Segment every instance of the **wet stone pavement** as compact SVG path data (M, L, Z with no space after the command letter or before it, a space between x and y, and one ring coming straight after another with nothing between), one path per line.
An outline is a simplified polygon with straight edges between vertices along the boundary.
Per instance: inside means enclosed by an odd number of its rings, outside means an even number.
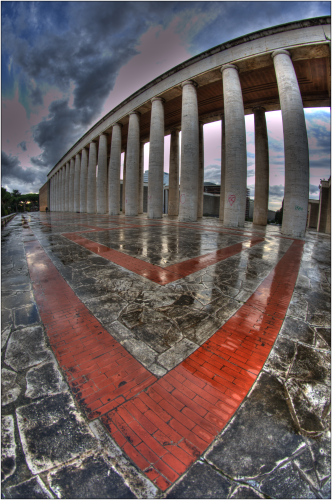
M2 231L2 497L7 498L330 498L330 382L331 318L330 237L310 231L304 240L283 238L278 227L269 226L264 230L247 222L244 229L228 229L214 218L203 218L197 223L178 223L176 219L149 220L145 216L135 217L53 213L17 215Z

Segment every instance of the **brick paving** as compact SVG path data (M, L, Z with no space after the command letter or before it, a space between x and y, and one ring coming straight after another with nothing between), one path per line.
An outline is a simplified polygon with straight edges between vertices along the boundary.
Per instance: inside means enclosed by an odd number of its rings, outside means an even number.
M177 367L158 380L125 350L102 326L75 295L50 260L38 242L26 242L25 248L36 301L52 347L74 393L90 420L103 415L102 421L116 442L135 463L160 489L165 490L200 456L223 428L242 402L265 362L279 331L293 293L301 261L303 242L295 240L284 256L245 304L221 329ZM89 240L76 233L64 233L65 237L85 248L127 269L163 285L186 276L238 253L245 248L241 243L169 267L177 276L166 277L163 269ZM249 240L250 247L265 240L257 237Z
M284 323L301 267L305 241L285 238L278 234L272 236L289 242L287 249L254 291L234 313L192 353L161 376L157 376L148 369L117 340L80 299L47 254L25 218L23 220L24 248L36 303L52 349L76 400L89 421L100 421L123 452L159 490L165 491L178 482L188 469L194 465L231 421L257 380ZM229 230L214 223L204 224L181 224L167 220L162 223L164 227L180 227L197 231L218 233L224 236L241 235L243 241L163 267L111 248L90 238L94 233L145 228L160 228L162 224L143 219L136 225L128 218L100 216L100 225L94 225L97 218L91 218L89 224L74 213L71 221L55 215L49 223L41 219L41 226L55 230L58 223L63 239L134 274L141 280L150 281L163 288L249 250L266 242L266 236L261 231L245 230ZM74 232L61 231L62 227L66 228L71 224L75 226Z

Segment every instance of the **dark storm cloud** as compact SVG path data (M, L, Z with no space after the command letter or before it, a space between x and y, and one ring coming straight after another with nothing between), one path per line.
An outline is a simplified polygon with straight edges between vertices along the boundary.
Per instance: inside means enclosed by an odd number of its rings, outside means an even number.
M284 186L280 185L272 185L274 186L269 186L269 196L273 197L277 197L279 198L283 196L284 194Z
M18 147L21 147L22 151L27 151L26 141L21 141L18 145Z
M247 2L233 2L197 2L202 16L210 16L211 18L208 28L199 32L193 37L192 44L192 50L199 52L232 39L266 28L293 21L324 15L330 15L330 2Z
M18 157L7 155L5 152L1 151L1 165L2 185L8 184L12 185L16 185L17 183L21 184L40 186L43 179L46 180L46 176L41 172L31 167L24 169L21 165L21 163Z
M61 99L63 100L53 101L49 107L49 114L47 118L43 120L33 128L33 136L35 141L42 150L44 152L37 157L32 157L31 161L34 165L49 168L51 164L53 166L56 162L82 134L81 122L82 118L81 115L87 112L85 109L76 110L69 108L67 99Z
M320 158L316 160L311 160L309 161L310 169L314 169L318 168L323 169L321 168L330 169L331 163L330 158Z
M122 2L75 2L66 4L67 8L62 14L67 17L68 29L63 28L61 34L48 18L48 29L43 29L44 20L39 12L46 6L36 3L32 13L32 7L23 3L15 6L15 16L3 15L2 38L4 49L11 53L13 62L27 80L33 79L37 84L37 88L29 92L32 105L43 104L42 93L39 84L46 84L57 87L63 92L69 94L71 85L73 85L73 106L69 108L67 100L53 101L50 106L48 119L40 122L35 128L33 133L36 143L44 151L41 155L32 159L33 164L42 165L49 170L53 166L76 140L84 133L101 111L103 105L113 87L119 71L137 52L135 48L139 42L139 38L153 24L165 25L172 19L174 3L127 2L125 6ZM38 33L27 39L22 22L22 17L26 16L32 24L34 15L38 22Z
M51 103L47 119L43 119L34 129L33 134L35 141L42 151L41 155L32 158L30 162L46 171L50 170L70 147L92 124L101 111L104 103L113 87L120 69L136 54L140 38L150 28L156 26L166 27L176 18L178 22L177 30L183 38L185 46L193 55L231 39L259 29L289 21L329 13L329 3L309 2L161 2L2 2L2 44L5 62L11 60L11 72L6 81L14 74L19 76L25 83L30 106L42 105L44 89L56 87L68 97ZM284 149L277 142L271 144L276 152ZM218 174L212 170L206 174L208 181ZM31 79L37 84L35 90L30 87ZM73 104L69 106L69 98L73 91ZM219 170L219 180L212 181L220 183L220 166L216 166Z
M317 186L315 186L311 184L309 186L309 193L311 194L315 194L317 193L318 195L319 191L319 187Z
M30 92L31 103L33 106L42 105L43 105L43 97L41 89L38 87L37 87Z

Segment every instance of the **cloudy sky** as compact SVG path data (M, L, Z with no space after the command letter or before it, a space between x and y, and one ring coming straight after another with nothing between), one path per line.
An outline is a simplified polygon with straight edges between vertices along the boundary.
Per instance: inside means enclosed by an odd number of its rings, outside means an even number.
M46 175L77 139L104 115L132 93L157 76L198 53L229 40L260 29L292 21L330 14L330 2L183 2L2 2L2 185L9 190L18 189L23 193L37 192L46 179ZM319 180L330 175L330 110L326 108L305 110L310 148L310 196L317 199ZM281 112L267 113L270 153L270 208L277 209L282 203L284 180L284 163ZM205 142L205 181L220 182L220 122L204 126ZM255 164L253 116L246 116L248 160L248 185L254 197ZM168 159L169 137L165 137L165 171L168 171ZM145 169L148 169L148 145L146 145Z

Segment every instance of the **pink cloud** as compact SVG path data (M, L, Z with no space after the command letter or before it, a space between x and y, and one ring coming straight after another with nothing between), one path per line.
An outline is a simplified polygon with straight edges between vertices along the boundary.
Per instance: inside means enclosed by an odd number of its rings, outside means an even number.
M140 44L135 48L140 52L130 60L120 71L113 89L110 93L105 103L100 117L104 115L129 96L143 86L166 71L192 56L186 49L180 36L176 31L179 19L175 18L165 31L160 27L152 27L140 38Z

